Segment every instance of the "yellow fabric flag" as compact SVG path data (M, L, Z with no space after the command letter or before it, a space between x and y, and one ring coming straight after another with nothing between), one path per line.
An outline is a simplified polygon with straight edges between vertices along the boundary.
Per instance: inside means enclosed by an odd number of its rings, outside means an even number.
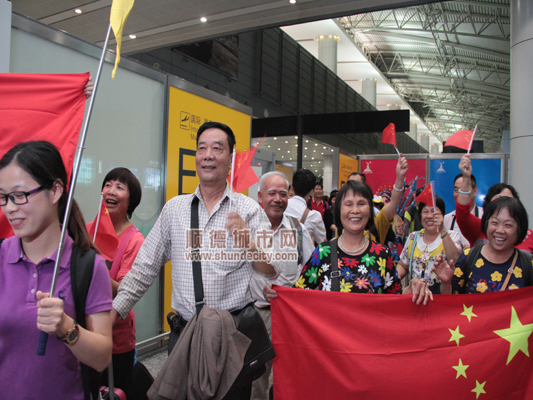
M134 0L113 0L111 8L110 21L117 43L116 52L116 57L115 64L114 68L112 72L112 79L114 79L116 72L120 59L120 51L121 47L122 37L123 28L129 15L134 3Z

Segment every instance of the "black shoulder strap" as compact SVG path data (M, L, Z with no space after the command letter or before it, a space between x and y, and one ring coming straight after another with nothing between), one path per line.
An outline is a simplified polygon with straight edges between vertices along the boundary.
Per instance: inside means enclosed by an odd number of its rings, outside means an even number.
M521 266L524 279L524 283L526 287L530 286L532 285L533 275L533 267L531 257L528 253L524 252L525 251L517 250L519 251L519 255L520 265Z
M454 214L452 222L450 229L450 230L454 230L454 228L456 221L456 215Z
M339 269L338 264L337 239L333 239L330 243L331 247L331 271L330 275L331 283L331 291L340 292L340 281L341 273Z
M470 251L466 258L465 269L464 274L465 272L465 281L464 288L466 289L469 277L472 272L474 267L474 263L479 257L481 253L481 249L485 245L481 244L470 249Z
M94 270L95 256L95 251L91 249L82 255L79 246L73 246L70 264L71 284L76 314L76 320L80 326L86 328L85 313L86 299L90 286ZM85 400L91 400L91 394L93 399L99 399L100 373L80 362L83 389Z
M2 237L0 240L0 247L1 245L1 244L4 240Z
M201 263L199 256L199 249L193 246L192 251L192 256L193 276L195 296L195 300L197 315L199 315L202 308L204 304L204 294L202 278ZM199 215L198 211L199 205L199 200L197 196L194 196L192 201L191 208L191 232L188 233L192 236L192 231L199 229ZM195 244L191 239L190 243Z

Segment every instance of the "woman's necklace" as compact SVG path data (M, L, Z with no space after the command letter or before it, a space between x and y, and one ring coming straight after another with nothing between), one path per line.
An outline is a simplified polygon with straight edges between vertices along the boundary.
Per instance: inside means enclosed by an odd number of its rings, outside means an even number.
M365 248L366 244L367 244L367 239L365 235L364 239L364 242L362 246L358 249L354 251L348 251L343 244L342 239L343 235L342 234L339 238L339 242L340 246L344 252L350 254L354 254L358 253Z

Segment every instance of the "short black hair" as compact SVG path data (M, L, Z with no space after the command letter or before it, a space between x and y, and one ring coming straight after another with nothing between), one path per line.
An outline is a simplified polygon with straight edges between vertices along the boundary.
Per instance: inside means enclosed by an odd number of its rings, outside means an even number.
M102 184L102 190L107 182L118 180L120 182L127 185L129 193L129 201L127 213L129 219L131 219L133 213L137 206L141 203L142 191L140 183L136 176L128 169L123 167L119 167L110 171L105 177Z
M484 213L481 222L481 227L486 237L487 235L488 225L491 217L498 214L502 209L506 208L511 216L517 222L517 240L514 244L515 246L523 242L527 234L529 228L528 219L528 214L520 200L514 198L503 196L505 197L500 197L489 203L485 209L484 207Z
M292 184L294 189L295 195L302 197L305 197L315 187L316 179L315 175L311 171L307 169L301 169L297 170L293 176Z
M362 182L365 183L366 183L366 178L365 174L358 172L354 172L349 175L348 179L353 176L361 176Z
M316 182L315 186L313 187L316 188L318 186L320 186L321 189L323 189L323 185L319 182Z
M477 182L475 177L472 173L470 180L471 180L471 184L473 190L474 189L477 187ZM463 175L461 174L457 174L459 175L456 175L453 182L455 186L456 181L460 178L463 178Z
M445 203L443 199L439 196L435 196L435 200L436 206L441 212L443 216L446 215L445 208ZM427 206L426 204L422 202L418 202L417 207L419 213L421 214L423 209L423 208Z
M341 217L341 213L342 201L349 191L355 195L358 194L366 199L369 205L370 211L369 219L366 226L365 225L365 230L370 230L374 225L374 214L373 199L372 190L368 184L360 182L351 180L353 181L348 181L342 186L337 195L335 209L335 218L336 224L339 230L339 234L342 234L344 228L342 224Z
M231 128L224 124L219 122L209 121L201 125L197 132L196 140L197 148L198 146L199 139L201 135L205 130L214 128L219 129L225 132L227 136L227 139L230 153L232 153L236 142L235 136Z
M501 193L503 190L508 189L510 190L512 194L515 199L520 200L519 195L515 188L513 186L503 183L499 183L492 185L489 189L483 203L483 209L485 210L488 205L492 200L493 197Z
M339 191L337 190L333 190L332 192L331 190L330 196L330 200L331 200L337 197Z

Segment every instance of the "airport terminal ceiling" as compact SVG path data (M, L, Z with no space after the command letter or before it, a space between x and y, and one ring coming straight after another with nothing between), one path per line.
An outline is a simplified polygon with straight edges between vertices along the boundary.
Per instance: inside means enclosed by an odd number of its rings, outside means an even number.
M137 53L151 49L201 41L212 38L270 27L289 25L335 17L340 25L345 28L370 61L440 140L444 141L455 131L479 125L479 139L484 139L486 152L496 152L501 146L502 131L509 128L510 92L510 0L470 0L438 2L423 0L352 0L348 1L298 0L295 5L285 1L247 0L199 1L192 6L188 1L137 0L124 30L123 55ZM82 1L55 0L38 2L27 0L13 0L13 11L22 14L91 42L102 45L107 27L112 0ZM199 22L204 15L208 22ZM129 34L137 36L131 40Z

